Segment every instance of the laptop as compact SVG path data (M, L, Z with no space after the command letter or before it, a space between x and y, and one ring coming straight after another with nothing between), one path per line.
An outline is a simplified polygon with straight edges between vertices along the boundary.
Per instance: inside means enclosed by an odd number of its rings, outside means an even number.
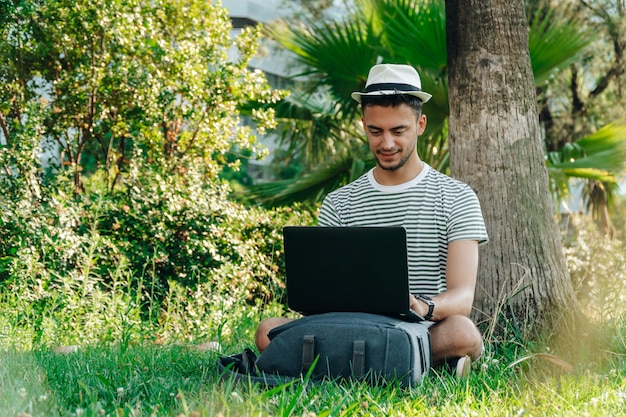
M305 315L333 312L363 312L396 316L408 321L422 321L423 317L409 309L409 294L406 233L404 227L342 227L286 226L283 230L286 276L287 301L289 308Z

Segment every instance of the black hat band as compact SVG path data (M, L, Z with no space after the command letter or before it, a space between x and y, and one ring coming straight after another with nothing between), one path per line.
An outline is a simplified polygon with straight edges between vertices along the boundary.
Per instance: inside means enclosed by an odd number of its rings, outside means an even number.
M406 91L414 91L418 92L423 90L415 86L409 84L395 83L378 83L376 84L372 84L365 87L365 93L369 93L375 91L389 90Z

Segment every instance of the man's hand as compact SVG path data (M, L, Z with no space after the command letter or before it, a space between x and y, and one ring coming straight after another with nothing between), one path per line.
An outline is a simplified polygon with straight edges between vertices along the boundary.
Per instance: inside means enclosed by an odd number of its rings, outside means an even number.
M412 310L422 317L424 317L428 312L428 306L424 303L418 299L412 294L410 294L409 297L409 301L410 309Z

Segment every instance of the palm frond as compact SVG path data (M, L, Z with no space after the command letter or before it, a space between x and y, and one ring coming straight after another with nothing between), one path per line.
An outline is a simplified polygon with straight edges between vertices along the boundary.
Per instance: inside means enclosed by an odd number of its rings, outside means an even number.
M342 150L362 145L366 140L357 124L346 118L337 110L337 103L332 100L326 92L307 94L295 90L293 93L277 103L270 104L254 102L247 103L246 107L240 108L241 114L250 115L253 109L260 108L272 108L278 124L272 133L273 140L287 153L295 155L306 165L316 164L327 160L329 154L334 154Z
M532 67L536 85L539 86L546 82L550 77L580 58L580 54L594 39L594 33L585 27L581 22L569 17L559 15L557 9L546 9L537 11L529 24L529 48Z
M606 151L615 152L622 160L623 165L626 160L626 121L622 121L620 122L616 122L606 125L594 133L579 140L576 143L584 149L586 153L593 154ZM622 165L622 170L624 166Z
M338 149L349 148L352 143L352 138L359 138L355 131L355 126L344 119L336 109L336 104L325 96L293 94L276 106L276 117L279 123L274 133L278 136L280 145L287 146L289 152L298 154L302 157L305 164L316 164L325 160L330 152L334 152Z
M404 62L417 66L424 75L422 81L437 80L446 74L447 62L446 27L445 5L444 0L359 0L375 10L373 14L379 21L378 25L381 27L382 41L394 58L401 57Z
M292 179L260 184L248 187L245 195L246 199L271 207L292 204L298 202L316 203L322 201L326 194L355 179L374 165L373 160L360 159L351 155L346 156L320 165L296 178Z
M610 173L601 169L589 168L561 168L552 166L547 169L554 178L562 176L565 181L569 178L576 178L590 180L607 183L616 183L616 177Z
M615 182L617 176L624 173L626 166L626 123L622 122L607 125L592 134L585 137L572 144L567 145L557 153L552 152L548 154L547 163L549 170L562 170L567 176L572 177L590 178L606 182Z
M295 27L283 21L268 27L268 34L282 46L295 53L299 62L310 69L307 74L312 82L309 92L327 88L335 101L340 104L339 111L348 118L356 116L357 105L350 97L351 92L359 90L364 86L370 66L377 61L380 50L379 42L376 36L368 27L368 23L359 18L337 22L316 22L314 26Z
M624 175L626 168L626 122L620 122L605 126L594 133L571 144L567 144L560 150L556 152L548 152L546 159L546 164L549 174L552 191L557 199L564 199L569 193L570 179L581 179L587 181L587 187L591 187L595 184L601 184L607 192L606 198L610 198L610 191L616 188L619 177ZM586 194L590 199L590 205L594 201L587 190Z

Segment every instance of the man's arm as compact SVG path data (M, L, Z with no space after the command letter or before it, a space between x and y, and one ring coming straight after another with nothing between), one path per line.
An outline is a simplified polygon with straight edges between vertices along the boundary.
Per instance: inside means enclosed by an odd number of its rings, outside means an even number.
M446 277L447 291L432 297L435 304L432 320L439 321L453 315L460 315L469 316L473 302L477 276L478 264L478 241L466 240L459 240L449 243L446 270ZM428 311L428 305L411 295L410 306L420 315L425 316Z

